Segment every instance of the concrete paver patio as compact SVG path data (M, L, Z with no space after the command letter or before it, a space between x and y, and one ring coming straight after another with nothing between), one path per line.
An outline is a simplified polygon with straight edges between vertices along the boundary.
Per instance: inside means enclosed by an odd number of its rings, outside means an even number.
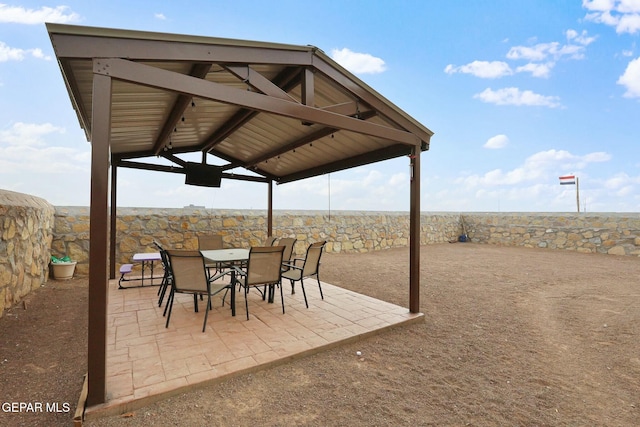
M206 301L199 301L199 313L194 312L192 295L176 294L169 327L165 328L164 306L158 307L157 285L118 290L117 280L110 283L108 306L107 384L107 400L105 404L86 408L85 417L124 413L179 393L236 375L262 369L386 330L391 327L422 320L423 313L410 313L408 309L353 292L322 282L324 296L322 300L315 280L305 281L309 308L305 307L301 286L296 283L296 294L292 295L289 283L284 282L285 314L283 314L279 295L276 291L275 303L269 304L253 289L249 294L249 306L250 320L247 320L242 291L236 294L237 315L233 318L228 303L222 307L222 294L214 297L205 332L201 332Z

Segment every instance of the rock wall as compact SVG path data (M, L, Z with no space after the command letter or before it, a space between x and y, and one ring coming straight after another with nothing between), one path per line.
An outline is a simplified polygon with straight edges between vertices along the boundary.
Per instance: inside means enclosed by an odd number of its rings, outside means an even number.
M248 247L262 244L267 236L267 212L257 210L217 210L192 208L178 209L156 209L122 208L117 210L116 257L117 266L130 262L134 254L139 252L154 251L153 240L157 241L167 248L182 249L194 249L198 247L198 234L221 234L226 247ZM296 237L295 254L303 255L310 243L322 240L327 240L326 252L362 252L407 246L409 239L409 215L403 212L363 212L345 211L328 213L316 211L274 211L273 235L277 238ZM69 255L77 263L76 274L85 276L88 272L88 252L89 209L84 207L56 207L53 252ZM456 238L459 232L459 214L440 214L423 214L421 218L421 244L444 242Z
M52 232L55 208L43 199L28 195L0 189L0 318L3 314L5 309L13 305L32 290L38 288L47 281L49 273L50 249L52 242Z
M463 232L463 223L470 242L477 243L546 248L618 255L640 256L640 214L513 213L422 213L420 244L442 243L456 240ZM157 241L169 248L184 249L196 249L198 234L221 233L226 247L247 247L260 244L266 239L266 211L250 210L172 209L147 209L123 208L118 210L116 260L118 266L130 262L134 253L154 250L153 241ZM339 211L330 213L317 211L274 211L273 235L277 237L293 237L297 239L295 250L296 254L303 254L308 244L320 240L327 240L326 252L363 252L407 246L409 241L409 215L405 212L373 212ZM68 254L78 263L76 274L81 275L88 273L88 246L89 208L73 207L57 207L52 250L54 254Z
M472 243L544 248L640 257L640 214L588 213L422 213L420 241L421 245L454 241L465 232ZM70 256L76 263L76 276L88 275L89 253L89 209L85 207L53 207L43 199L0 189L0 312L18 301L31 290L40 286L48 280L50 256ZM152 209L122 208L117 212L116 266L130 262L135 253L155 250L154 239L169 248L196 249L199 234L222 234L226 247L247 247L261 244L266 238L266 211L248 210L217 210L193 208L177 209ZM297 238L295 253L301 255L311 242L327 240L326 252L365 252L407 246L409 242L409 215L405 212L372 212L338 211L329 214L323 211L274 211L273 236Z
M632 213L586 213L579 214L559 213L466 213L461 215L471 242L478 243L570 250L588 253L599 253L615 255L640 256L640 214Z

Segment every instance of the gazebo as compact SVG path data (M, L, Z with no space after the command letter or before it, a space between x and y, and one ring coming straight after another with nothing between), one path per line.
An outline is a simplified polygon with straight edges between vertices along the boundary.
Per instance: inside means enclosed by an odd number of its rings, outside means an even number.
M46 24L73 107L91 148L88 376L87 405L97 405L105 401L107 291L109 279L115 277L115 240L117 171L119 167L184 174L186 184L216 187L225 178L266 183L268 189L268 235L272 230L272 186L403 156L410 158L410 258L409 311L419 312L420 190L420 153L428 149L432 132L334 61L317 47L68 25ZM187 161L180 156L186 153L201 153L201 162Z

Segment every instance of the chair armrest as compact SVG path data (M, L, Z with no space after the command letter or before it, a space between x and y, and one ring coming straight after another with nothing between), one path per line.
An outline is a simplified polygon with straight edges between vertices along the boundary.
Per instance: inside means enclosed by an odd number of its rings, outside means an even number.
M219 279L220 278L231 273L228 271L224 271L212 277L209 277L208 280L210 282L212 282Z
M294 261L292 262L285 262L281 263L285 266L290 267L301 268L296 265L297 260L298 261L301 261L303 264L305 260L304 258L296 258L292 260Z
M234 270L237 275L246 276L247 274L247 272L240 267L235 265L230 267L231 270Z

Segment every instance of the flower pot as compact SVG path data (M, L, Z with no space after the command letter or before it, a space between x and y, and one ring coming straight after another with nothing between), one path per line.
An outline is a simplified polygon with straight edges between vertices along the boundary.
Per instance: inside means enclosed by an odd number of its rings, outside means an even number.
M71 279L73 276L77 262L59 262L57 263L51 263L52 274L54 279L58 280L62 280Z

